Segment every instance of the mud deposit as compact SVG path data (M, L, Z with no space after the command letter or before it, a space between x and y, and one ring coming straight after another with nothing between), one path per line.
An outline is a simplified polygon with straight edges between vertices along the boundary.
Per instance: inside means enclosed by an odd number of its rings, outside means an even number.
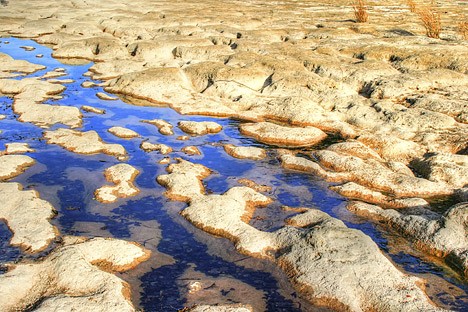
M206 194L223 194L234 186L243 186L237 180L248 179L258 184L272 187L260 188L273 201L267 207L255 210L248 224L261 231L271 233L285 227L285 219L298 215L298 207L315 208L343 221L348 228L360 230L370 237L400 271L423 278L428 296L438 307L467 312L468 300L468 287L462 276L448 267L439 259L415 250L410 243L397 232L349 212L346 208L347 200L328 188L333 185L311 175L283 168L276 147L260 143L239 133L240 120L181 115L170 108L124 98L110 100L98 93L106 94L99 81L90 79L86 73L93 63L74 65L63 64L51 57L52 50L29 40L11 38L0 38L0 51L18 60L23 60L46 67L33 73L27 73L11 79L21 80L53 72L65 74L53 79L67 88L61 93L43 103L79 108L82 115L82 125L73 128L82 132L95 131L105 144L120 144L127 154L106 152L101 149L88 153L72 152L73 148L47 143L43 133L69 127L58 123L46 130L33 123L20 122L12 109L13 97L0 96L0 113L6 117L0 121L0 151L6 143L28 143L33 152L24 153L36 160L35 164L7 182L19 182L25 190L34 190L55 208L57 214L49 222L58 229L57 237L41 252L33 254L21 247L8 244L13 235L6 223L0 222L0 277L6 274L10 265L20 262L33 263L45 259L63 244L64 237L74 236L114 238L138 243L152 253L148 260L117 275L130 285L132 302L135 308L147 311L172 311L197 304L248 304L256 311L327 311L324 307L315 306L293 287L285 273L269 260L252 257L238 252L229 240L211 235L195 227L179 214L188 204L168 199L164 194L167 189L156 182L158 176L167 174L165 160L169 157L172 164L177 157L205 166L211 170L211 175L202 180ZM215 122L223 127L220 132L201 135L188 135L177 126L180 121ZM267 157L255 160L232 157L223 148L227 145L264 148ZM121 163L121 159L135 168L137 173L123 181L103 175L106 169ZM96 200L96 190L106 186L116 188L112 201L103 203ZM145 151L141 147L143 142L168 145L173 151L165 155L158 149ZM163 135L157 126L145 121L162 119L174 127ZM136 135L115 135L108 131L111 127L120 127L134 131ZM202 155L189 155L183 152L186 146L196 146ZM319 145L321 149L336 142L330 137ZM447 201L441 201L433 206L442 211ZM310 155L310 149L295 149L299 154ZM85 105L96 109L97 114L90 109L80 109ZM125 183L129 183L130 192L118 191L127 188ZM36 48L24 50L24 46Z

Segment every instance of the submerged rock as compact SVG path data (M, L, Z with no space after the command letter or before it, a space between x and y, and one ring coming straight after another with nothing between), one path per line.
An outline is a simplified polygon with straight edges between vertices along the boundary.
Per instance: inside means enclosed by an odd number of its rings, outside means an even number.
M44 132L44 138L47 139L47 143L59 145L68 150L80 154L93 154L102 153L117 157L120 159L124 159L128 157L125 148L119 144L112 144L104 143L98 134L94 131L83 132L79 131L61 128L53 131L48 131Z
M468 277L468 203L462 203L455 205L450 208L442 215L435 218L433 213L419 214L404 214L392 209L383 209L378 206L357 202L351 202L347 208L359 215L367 217L380 222L387 223L405 236L409 238L417 248L434 255L445 258L447 263Z
M49 244L58 235L58 230L49 222L55 215L55 210L52 205L48 202L39 198L38 193L33 190L29 190L23 191L20 183L8 183L0 182L0 197L2 200L0 207L0 219L4 219L11 230L14 234L9 244L20 246L28 252L38 252L46 248Z
M113 166L106 169L104 173L106 180L115 184L114 186L104 186L100 188L95 191L95 196L98 201L105 203L111 203L117 201L118 198L125 198L137 195L141 191L134 185L134 181L139 172L139 171L132 166L127 164L118 164Z
M327 136L324 132L317 128L311 127L288 127L266 122L243 124L240 127L240 132L245 135L250 136L263 143L268 144L285 147L301 147L314 145L324 140Z
M43 260L31 263L23 262L16 265L11 265L8 272L0 276L0 296L9 300L0 300L0 310L8 312L24 310L34 306L39 310L50 311L136 311L130 300L130 292L128 284L112 273L130 270L149 258L151 252L135 243L114 239L95 238L89 239L66 236L63 246L58 248Z

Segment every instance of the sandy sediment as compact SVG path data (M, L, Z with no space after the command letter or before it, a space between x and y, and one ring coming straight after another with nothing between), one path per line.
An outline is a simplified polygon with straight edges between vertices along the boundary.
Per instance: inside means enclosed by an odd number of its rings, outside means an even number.
M125 148L119 144L110 144L103 142L99 135L94 131L83 132L79 131L61 128L53 131L48 131L44 132L44 137L49 144L57 144L70 151L80 154L91 154L102 153L114 156L120 159L125 159L127 155Z
M208 168L179 159L177 164L170 165L167 170L169 174L158 177L158 182L168 189L167 196L172 199L186 201L190 205L180 213L196 226L212 234L223 236L233 241L240 252L257 257L264 257L278 264L288 275L290 279L305 295L312 303L339 309L357 311L372 309L379 311L392 310L415 310L442 311L433 305L419 286L424 282L420 279L403 274L382 254L372 239L360 231L346 227L343 222L315 209L311 209L288 220L289 225L275 232L266 232L256 229L248 223L256 207L271 204L271 199L247 187L234 187L221 195L206 195L200 180L209 175Z
M136 311L129 299L130 294L129 285L121 279L112 273L128 271L149 258L151 252L135 243L114 239L95 238L90 239L66 236L62 247L59 247L43 260L34 263L22 262L10 267L8 272L0 276L0 297L9 299L0 301L0 307L2 311L14 311L23 310L36 305L38 310L50 311L57 310L64 311L83 310L92 311L103 311L115 309L119 311Z
M95 191L95 196L98 201L105 203L111 203L116 201L120 198L125 198L137 195L140 191L134 184L135 179L140 172L132 166L127 164L118 164L108 168L104 171L104 175L108 181L116 185L110 186L104 186L100 188Z

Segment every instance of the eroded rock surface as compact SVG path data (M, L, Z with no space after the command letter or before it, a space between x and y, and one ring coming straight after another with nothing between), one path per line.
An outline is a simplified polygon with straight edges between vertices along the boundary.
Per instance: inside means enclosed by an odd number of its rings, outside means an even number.
M451 207L443 215L438 216L428 211L424 214L404 214L392 209L383 209L378 206L357 202L353 202L348 205L348 209L362 216L368 217L374 220L384 222L388 224L402 233L407 237L419 248L434 255L445 258L447 263L461 272L467 277L468 275L468 203L461 203Z
M139 137L139 134L136 132L130 129L122 127L116 126L108 129L109 132L118 137L127 139L128 138L132 138Z
M393 266L370 238L360 231L346 227L342 221L331 217L326 213L313 209L292 218L287 222L295 226L286 226L275 232L267 232L261 231L248 224L255 207L266 205L271 202L269 198L247 187L233 187L222 195L206 195L201 180L209 175L208 168L179 159L177 164L170 165L167 169L169 174L158 177L158 182L168 189L167 196L173 199L185 201L190 205L180 213L196 226L212 234L223 236L233 241L240 252L258 257L265 257L276 263L287 272L291 280L313 303L339 309L348 309L352 311L375 310L442 311L433 305L419 286L423 280L405 275Z
M6 150L5 149L5 154L21 154L25 153L34 152L35 150L31 148L30 148L28 143L21 143L18 142L14 143L9 143L5 144Z
M48 202L39 198L38 192L31 190L22 190L21 184L17 183L0 182L0 197L2 200L0 207L0 219L4 219L14 235L9 244L20 246L28 252L37 252L42 250L47 247L52 240L57 236L58 230L48 221L55 216L55 210L52 205Z
M142 120L142 122L148 123L154 125L158 128L160 133L164 135L173 135L174 133L172 127L173 129L173 125L166 121L162 119L154 119L152 120Z
M147 141L143 141L140 146L141 148L142 149L147 152L155 151L159 151L161 154L165 155L170 153L174 150L169 146L164 144L157 144L151 143Z
M247 159L258 160L263 159L267 156L265 150L257 147L245 146L247 147L241 146L235 146L231 144L227 144L223 146L226 153L233 157L241 159Z
M211 133L217 133L221 131L222 130L222 126L215 122L205 122L185 121L181 121L177 124L179 128L186 133L196 135L203 135Z
M121 240L98 238L89 239L66 236L63 246L58 248L43 260L32 263L23 262L10 267L8 272L0 276L0 296L9 300L0 300L0 307L2 311L16 311L23 310L36 305L38 310L49 311L107 311L115 309L119 311L136 311L129 299L129 285L121 279L112 273L125 271L133 268L150 257L150 252L137 244Z
M100 188L95 191L95 196L98 201L105 203L111 203L116 201L120 198L125 198L129 197L134 196L140 192L138 188L134 184L135 179L139 173L137 169L130 165L126 164L118 164L113 166L106 169L104 173L106 180L115 184L114 186L104 186Z
M317 128L311 127L288 127L266 122L258 122L260 123L242 124L240 127L240 132L245 135L255 138L257 141L268 144L285 147L301 147L314 145L325 139L327 136L324 132Z
M25 169L31 166L35 163L35 160L28 156L22 155L0 155L0 181L6 180L16 176L23 172Z
M42 103L46 100L50 99L54 95L61 93L65 88L63 85L41 80L37 78L25 78L21 80L0 79L0 93L13 95L14 99L13 106L13 111L19 115L18 120L25 122L30 122L43 127L47 127L59 123L72 127L80 127L82 120L82 116L78 108L69 106L52 105Z
M91 154L102 153L118 157L118 158L125 159L127 155L125 148L119 144L109 144L103 142L97 132L93 131L82 132L74 130L66 129L61 128L53 131L48 131L44 132L44 137L49 144L57 144L70 151L81 154Z

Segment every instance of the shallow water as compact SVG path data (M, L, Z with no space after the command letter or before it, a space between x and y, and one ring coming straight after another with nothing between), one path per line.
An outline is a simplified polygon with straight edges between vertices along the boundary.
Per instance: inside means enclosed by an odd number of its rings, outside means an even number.
M138 147L143 140L170 145L175 151L168 156L179 157L207 166L216 172L204 181L207 192L222 193L236 185L239 178L247 178L273 187L269 194L276 202L265 209L257 209L250 224L265 231L273 231L284 225L284 219L294 213L282 211L281 205L315 207L343 220L349 227L359 229L372 237L382 250L404 271L427 278L428 293L434 301L445 307L459 311L468 311L468 286L457 279L457 275L433 259L411 249L407 241L386 229L353 215L344 208L346 200L327 189L328 184L309 175L282 169L272 150L241 135L238 130L239 121L195 116L183 116L168 108L129 105L121 101L102 101L95 94L102 91L101 87L81 88L81 82L91 80L83 75L92 64L76 66L65 65L50 57L52 51L31 41L4 37L0 43L0 51L16 58L47 66L46 70L40 71L28 76L39 76L58 67L65 68L67 75L57 79L75 79L74 83L68 84L62 99L46 103L81 107L87 105L106 110L106 114L102 115L84 112L82 131L96 130L105 142L123 144L130 156L128 163L141 171L135 182L141 190L140 195L112 204L101 204L93 199L93 190L107 183L103 175L103 170L119 162L114 157L103 155L77 155L54 145L48 145L41 139L43 130L31 124L18 122L11 109L11 98L0 97L0 113L7 115L7 119L0 121L0 143L25 142L37 151L29 154L39 163L11 181L21 182L25 188L37 189L43 199L50 201L59 213L53 221L63 235L108 236L137 241L151 249L152 234L161 239L156 249L174 260L122 275L132 284L135 298L140 294L140 307L146 311L177 310L187 304L181 283L186 277L185 273L192 268L210 278L234 278L258 290L262 302L245 302L274 311L316 310L298 297L290 287L284 275L270 263L238 254L227 240L213 237L195 228L177 214L186 204L168 201L162 193L166 190L155 181L157 176L164 173L166 166L156 163L165 157L157 152L146 153ZM185 134L174 126L175 136L161 136L155 126L143 123L139 120L161 118L175 126L179 120L216 121L225 128L219 134L192 137L187 141L176 140L177 136ZM255 145L266 148L270 154L264 161L237 160L227 155L219 142L247 146ZM5 224L0 223L0 275L4 269L4 265L31 256L23 254L19 249L8 245L11 234ZM122 126L137 131L142 137L128 140L118 138L106 131L113 126ZM202 151L202 156L189 156L177 151L187 145L195 145ZM25 51L19 47L35 46L35 51ZM44 58L37 58L36 54L43 54ZM231 290L220 293L225 296ZM40 254L49 252L52 247Z

